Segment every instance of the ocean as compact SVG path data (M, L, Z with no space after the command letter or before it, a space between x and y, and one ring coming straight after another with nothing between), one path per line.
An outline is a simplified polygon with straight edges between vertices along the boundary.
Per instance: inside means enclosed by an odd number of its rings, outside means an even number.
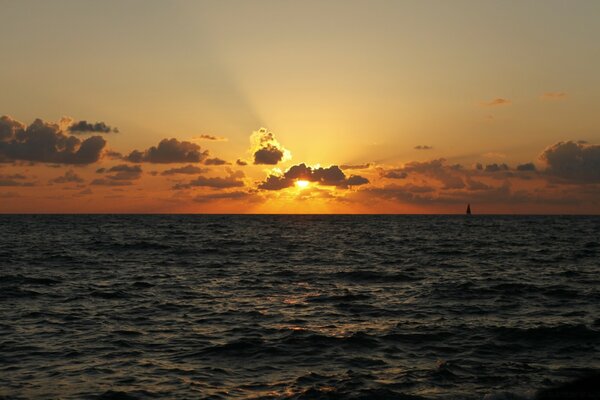
M395 399L482 399L535 398L537 392L600 370L600 216L473 216L259 215L4 215L0 217L0 393L2 399Z

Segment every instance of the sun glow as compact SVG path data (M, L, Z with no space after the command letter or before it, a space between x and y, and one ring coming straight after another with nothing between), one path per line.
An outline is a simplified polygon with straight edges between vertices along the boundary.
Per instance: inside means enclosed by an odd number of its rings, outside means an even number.
M309 185L309 181L305 180L297 180L295 183L296 186L301 189L307 188Z

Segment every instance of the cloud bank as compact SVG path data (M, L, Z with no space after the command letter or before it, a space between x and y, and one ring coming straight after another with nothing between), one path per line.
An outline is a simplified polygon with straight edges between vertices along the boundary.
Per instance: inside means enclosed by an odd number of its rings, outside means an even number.
M27 126L7 116L1 116L0 121L0 162L26 161L61 164L90 164L99 160L107 142L100 136L92 136L82 141L75 136L65 135L58 124L47 123L39 119Z
M208 151L202 151L199 145L186 141L180 141L174 138L161 140L157 146L153 146L143 151L135 150L125 157L125 160L136 163L146 162L151 163L197 163L205 160L208 156Z
M339 166L335 165L325 168L320 167L316 168L310 167L303 163L291 167L281 176L271 174L266 179L258 185L258 189L269 190L281 190L293 186L297 180L304 180L326 186L333 186L341 188L346 188L350 186L357 186L369 183L368 179L358 175L352 175L348 179Z

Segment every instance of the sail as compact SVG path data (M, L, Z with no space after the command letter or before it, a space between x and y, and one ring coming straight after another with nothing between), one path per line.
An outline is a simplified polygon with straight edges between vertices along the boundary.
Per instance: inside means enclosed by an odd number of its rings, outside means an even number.
M470 204L467 205L466 214L469 215L471 214Z

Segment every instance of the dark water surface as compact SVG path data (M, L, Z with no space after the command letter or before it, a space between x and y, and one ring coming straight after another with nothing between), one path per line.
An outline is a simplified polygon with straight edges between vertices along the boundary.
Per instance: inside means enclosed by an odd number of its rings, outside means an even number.
M502 391L531 395L534 390L572 379L600 366L600 217L417 216L0 216L0 397L17 398L201 398L385 398L466 399L499 398Z

